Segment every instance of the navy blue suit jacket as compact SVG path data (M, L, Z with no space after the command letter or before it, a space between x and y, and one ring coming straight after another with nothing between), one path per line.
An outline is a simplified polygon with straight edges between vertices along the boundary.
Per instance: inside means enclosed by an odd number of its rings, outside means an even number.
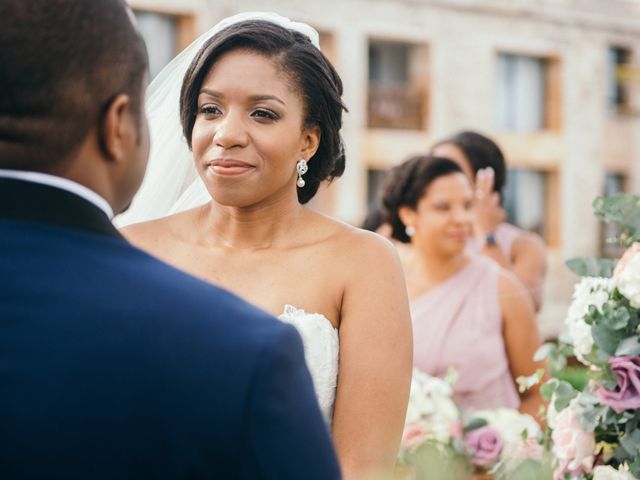
M0 179L0 478L129 479L269 478L332 479L340 476L328 430L320 415L297 331L226 292L183 273L127 244L97 207L64 190L16 180Z

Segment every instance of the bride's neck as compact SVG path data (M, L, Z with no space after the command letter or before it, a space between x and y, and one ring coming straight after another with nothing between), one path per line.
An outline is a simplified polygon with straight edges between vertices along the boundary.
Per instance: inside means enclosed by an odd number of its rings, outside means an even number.
M286 199L280 199L273 202L267 202L247 207L238 207L224 206L212 201L205 210L203 219L208 238L213 239L216 244L223 247L242 249L263 249L276 247L291 239L291 233L304 213L305 209L299 202Z

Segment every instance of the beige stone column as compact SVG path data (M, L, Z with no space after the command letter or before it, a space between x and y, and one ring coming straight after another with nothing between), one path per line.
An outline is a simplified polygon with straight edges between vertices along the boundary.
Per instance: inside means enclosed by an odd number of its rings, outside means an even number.
M593 255L598 253L600 228L598 220L594 217L591 205L594 198L602 194L604 177L603 154L603 136L606 114L606 46L584 33L576 32L570 42L563 60L565 71L563 87L565 103L564 110L564 125L565 157L561 165L560 177L561 219L561 247L562 257L566 259L577 256Z
M342 133L346 151L346 170L342 177L335 180L335 212L336 216L348 222L357 223L361 221L362 214L366 208L366 165L365 160L362 156L362 140L367 121L368 49L367 36L352 25L342 25L336 36L337 68L343 81L344 91L343 99L350 113L345 114Z

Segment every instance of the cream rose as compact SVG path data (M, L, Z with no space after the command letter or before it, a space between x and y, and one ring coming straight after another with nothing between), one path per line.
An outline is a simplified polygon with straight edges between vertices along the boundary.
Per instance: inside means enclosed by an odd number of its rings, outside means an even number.
M595 441L593 433L585 431L582 427L576 415L576 405L574 400L569 407L559 412L555 419L555 425L552 434L553 448L553 452L556 457L562 464L566 463L568 470L575 471L582 467L589 471L595 447Z
M624 465L621 469L617 470L610 466L598 466L594 469L593 476L593 480L637 480L628 470Z

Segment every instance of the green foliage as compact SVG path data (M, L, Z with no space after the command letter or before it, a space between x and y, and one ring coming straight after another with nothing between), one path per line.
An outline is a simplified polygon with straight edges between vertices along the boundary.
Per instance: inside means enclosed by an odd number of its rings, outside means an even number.
M633 335L635 336L628 337L621 341L616 350L615 354L616 356L631 355L635 356L640 355L640 342L637 335Z
M594 211L597 216L607 223L613 223L619 226L622 231L619 240L621 247L629 247L635 241L640 240L640 196L635 194L625 193L620 193L607 197L598 197L594 200L593 205Z
M563 369L552 372L553 377L567 382L572 385L574 389L580 391L584 390L589 378L588 370L586 367L576 366L574 367L567 367Z
M576 397L579 392L574 389L572 385L565 381L560 380L553 378L541 386L540 392L542 396L546 401L550 401L554 397L555 399L554 404L554 408L559 411L567 407L572 399Z
M573 348L571 345L564 343L557 343L549 342L544 344L538 349L534 355L534 361L541 361L546 359L551 371L554 372L563 370L567 364L567 358L573 356Z
M592 333L595 345L608 356L619 355L636 355L640 353L640 344L637 333L639 320L637 310L630 307L629 303L623 297L618 300L607 302L600 311L592 305L589 309L589 313L585 316L585 322L592 326Z
M572 272L580 276L601 277L611 277L615 266L615 261L609 259L594 257L578 257L566 261L565 264Z
M594 200L593 205L595 214L606 223L612 223L618 226L621 231L620 236L612 241L619 244L622 248L626 248L636 241L640 241L640 195L620 193L609 197L599 197ZM595 257L581 257L568 260L565 264L571 271L580 276L605 277L611 277L616 263L614 260Z
M408 460L407 464L413 468L416 480L438 479L447 480L471 480L473 473L473 467L465 456L452 448L433 442L426 442L419 447L411 456Z
M507 480L552 480L553 476L553 471L550 458L545 458L542 460L527 459L515 468L510 474L499 477Z
M636 478L640 478L640 456L639 456L629 465L630 469L630 471Z
M636 457L640 455L640 430L632 430L622 435L620 442L621 446L626 450L630 457Z
M471 419L464 427L464 432L465 434L469 432L485 426L488 425L488 421L483 418L476 418L478 417Z

